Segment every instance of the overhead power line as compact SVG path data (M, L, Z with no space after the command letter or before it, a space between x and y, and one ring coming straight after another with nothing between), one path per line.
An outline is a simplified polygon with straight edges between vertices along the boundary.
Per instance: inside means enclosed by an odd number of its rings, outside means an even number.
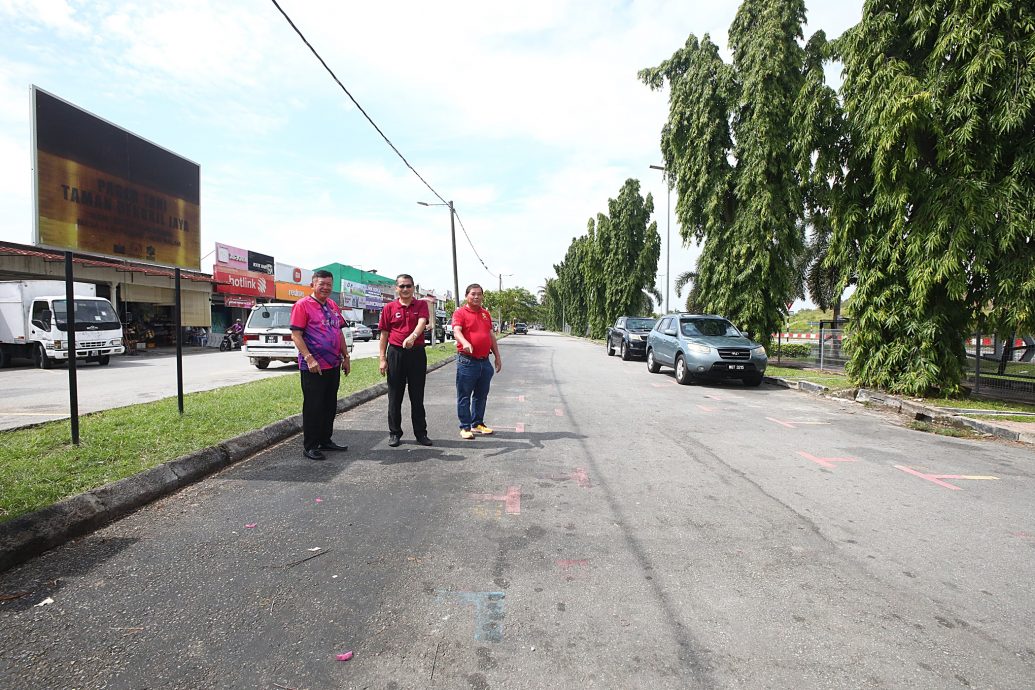
M296 33L355 106L406 166L429 190L432 194L444 204L448 204L445 198L437 192L411 164L363 108L349 91L276 0L271 0L274 5ZM485 270L495 277L475 248L471 239L457 213L457 219L467 240L479 261Z

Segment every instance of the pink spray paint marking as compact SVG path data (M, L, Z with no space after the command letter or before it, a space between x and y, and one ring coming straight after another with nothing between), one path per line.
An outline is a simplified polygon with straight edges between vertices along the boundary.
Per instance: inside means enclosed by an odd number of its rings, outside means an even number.
M944 474L934 475L920 472L906 466L896 465L895 468L926 480L948 489L957 491L962 490L962 488L941 480L949 479L956 480L998 480L998 478L993 476Z
M839 462L855 462L856 458L838 457L818 457L803 451L799 451L799 454L803 457L824 467L831 469L835 467L834 463Z
M587 488L591 488L591 482L585 469L583 468L576 468L571 477L577 482L580 487Z
M566 571L575 568L580 569L589 567L589 559L558 559L556 562L561 569Z
M504 503L505 509L508 514L520 514L520 486L509 486L505 494L501 495L471 493L470 497L476 500L485 501L500 501Z
M514 431L520 433L524 433L525 429L524 423L516 423L514 427L508 426L493 425L493 429L499 430Z
M697 405L696 407L703 412L707 413L711 413L715 411L715 409L707 406L701 405Z
M554 411L555 416L560 417L566 416L565 415L563 410L559 408L555 408Z
M783 421L770 417L766 417L766 419L773 422L781 425L787 428L795 429L796 427L791 423Z

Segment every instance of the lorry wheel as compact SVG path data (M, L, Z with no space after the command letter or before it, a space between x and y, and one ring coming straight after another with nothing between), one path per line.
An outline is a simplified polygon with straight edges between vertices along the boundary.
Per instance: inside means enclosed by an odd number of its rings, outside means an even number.
M262 370L267 369L270 363L270 359L255 359L255 365L258 369Z
M44 346L39 342L33 352L33 362L36 367L42 369L51 369L53 365L52 361L46 354Z
M105 366L109 364L110 360L110 355L102 355L98 357L98 362L100 366Z

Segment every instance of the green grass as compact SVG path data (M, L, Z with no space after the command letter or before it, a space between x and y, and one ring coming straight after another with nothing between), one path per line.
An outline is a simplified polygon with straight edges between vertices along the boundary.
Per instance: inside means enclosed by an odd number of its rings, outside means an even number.
M853 387L845 375L824 370L812 369L804 369L776 366L770 364L766 370L765 375L790 380L803 380L823 385L835 390Z
M0 432L0 523L68 497L87 491L301 412L301 391L297 375L286 374L249 383L185 395L183 416L179 415L175 398L84 415L80 419L80 446L72 445L68 420L57 421L30 428ZM338 396L344 397L382 381L376 359L355 360L349 377L343 377ZM451 342L427 348L429 365L455 354L455 345Z
M1035 417L1019 415L991 415L969 414L967 416L971 418L992 422L999 421L1006 421L1026 423L1031 424L1035 427Z
M983 435L978 432L968 428L960 428L935 424L921 421L912 421L908 426L909 429L944 436L959 438L975 438Z

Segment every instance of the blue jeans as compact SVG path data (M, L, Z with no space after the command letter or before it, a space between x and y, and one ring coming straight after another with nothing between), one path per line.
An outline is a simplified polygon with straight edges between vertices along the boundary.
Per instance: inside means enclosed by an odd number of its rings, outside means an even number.
M456 374L457 402L457 412L461 429L470 429L474 426L484 424L484 414L494 368L488 359L479 360L458 356Z

